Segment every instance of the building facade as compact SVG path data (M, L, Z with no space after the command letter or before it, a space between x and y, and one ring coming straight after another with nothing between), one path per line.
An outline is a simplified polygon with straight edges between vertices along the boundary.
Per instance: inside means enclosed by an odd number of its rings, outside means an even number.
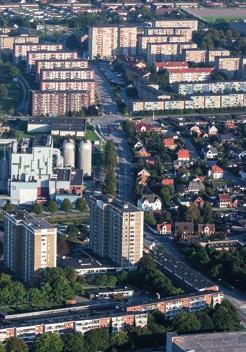
M90 203L91 214L90 217L90 247L93 252L101 257L104 257L109 259L121 266L131 268L139 261L143 254L143 212L130 203L125 203L111 197L95 196L91 196Z
M56 267L56 250L57 232L56 228L52 226L43 220L32 216L25 211L15 211L17 212L6 213L4 219L4 262L8 269L16 275L21 280L27 283L33 283L36 275L43 269Z

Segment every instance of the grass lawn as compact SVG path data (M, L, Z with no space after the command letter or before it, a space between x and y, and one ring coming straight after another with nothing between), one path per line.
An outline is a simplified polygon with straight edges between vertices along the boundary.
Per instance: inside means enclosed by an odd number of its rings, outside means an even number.
M7 84L8 92L8 96L5 98L0 99L0 114L6 114L11 108L15 109L18 105L21 100L22 96L22 91L20 86L15 82L13 81Z
M90 130L92 129L88 130L87 130L85 135L86 139L90 140L92 142L96 141L100 141L100 139L94 131L95 130Z
M223 16L225 17L217 16L206 16L202 17L204 21L208 22L206 23L214 24L219 21L234 22L232 21L239 20L245 20L246 18L246 16L244 15L240 16L236 15L234 16Z

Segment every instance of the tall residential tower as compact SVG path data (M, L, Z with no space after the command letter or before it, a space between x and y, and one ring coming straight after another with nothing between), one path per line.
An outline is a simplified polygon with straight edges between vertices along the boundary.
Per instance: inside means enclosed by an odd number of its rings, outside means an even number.
M93 252L101 257L107 258L119 265L123 267L132 267L139 261L143 254L143 212L133 205L129 203L124 202L112 197L111 196L99 196L91 196L90 201L90 208L91 212L90 219L90 247Z

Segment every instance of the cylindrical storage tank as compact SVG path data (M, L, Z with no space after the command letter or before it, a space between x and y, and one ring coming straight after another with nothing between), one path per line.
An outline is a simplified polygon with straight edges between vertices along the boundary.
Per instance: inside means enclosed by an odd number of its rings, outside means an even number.
M92 168L92 145L90 141L88 140L84 140L80 142L79 147L79 153L78 160L79 168L83 170L83 174L89 176L91 176Z
M64 141L63 146L64 166L65 167L75 167L75 145L73 140L67 140L69 141Z

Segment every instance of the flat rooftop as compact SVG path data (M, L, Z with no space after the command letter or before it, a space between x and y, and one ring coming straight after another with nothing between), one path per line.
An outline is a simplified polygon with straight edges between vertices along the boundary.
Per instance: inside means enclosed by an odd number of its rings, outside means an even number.
M93 198L95 198L99 201L110 204L119 209L123 212L140 212L140 209L139 209L134 205L132 203L121 201L121 200L117 198L104 195L93 195Z
M181 261L175 258L170 254L166 252L161 257L155 258L158 264L167 272L174 276L176 279L181 281L187 286L198 291L205 291L212 287L216 286L214 283L198 272L192 269L187 265L186 265Z
M14 219L18 222L18 221L22 221L24 225L25 224L27 225L31 228L35 230L44 229L52 229L55 227L54 226L49 224L48 222L41 218L30 215L27 211L23 210L14 210L16 211L12 211L8 212L8 216Z
M173 346L180 348L179 352L183 351L202 352L246 352L246 331L241 331L239 332L233 332L213 333L186 335L173 337Z

